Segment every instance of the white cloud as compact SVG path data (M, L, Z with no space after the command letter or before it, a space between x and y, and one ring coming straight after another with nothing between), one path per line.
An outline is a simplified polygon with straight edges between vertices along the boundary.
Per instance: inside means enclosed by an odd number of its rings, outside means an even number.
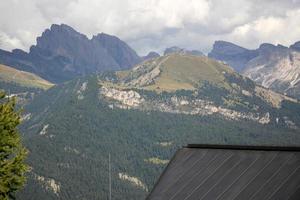
M3 32L0 31L0 44L3 49L13 49L17 47L20 48L25 48L25 47L19 39L15 37L12 37Z
M287 12L285 17L275 17L271 16L265 17L261 17L254 21L235 28L230 35L225 36L226 39L233 41L239 41L239 44L252 48L256 48L258 44L266 42L271 43L284 45L288 46L296 41L300 41L300 28L298 24L300 20L300 10L294 10Z
M36 37L40 35L44 29L49 28L52 23L65 23L90 37L100 32L104 32L115 35L126 41L141 54L154 50L162 51L167 46L178 45L188 48L195 48L208 52L215 40L228 40L248 47L255 48L262 42L268 42L288 44L300 39L300 28L298 24L300 17L300 4L299 0L207 0L114 0L108 1L100 0L10 0L1 2L0 7L1 11L0 26L0 48L8 50L15 48L29 49L30 45L35 44Z

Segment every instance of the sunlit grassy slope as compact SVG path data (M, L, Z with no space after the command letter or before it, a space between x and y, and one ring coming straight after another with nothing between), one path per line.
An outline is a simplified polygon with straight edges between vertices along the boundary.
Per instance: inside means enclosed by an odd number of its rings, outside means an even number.
M4 82L13 83L19 84L19 85L27 87L39 88L43 89L47 89L53 86L55 84L50 83L49 81L45 80L38 76L34 74L27 72L21 71L5 65L0 64L0 81Z
M205 57L186 55L170 55L161 66L161 76L157 79L155 83L152 87L158 87L163 89L172 90L180 88L185 89L191 89L200 84L204 81L208 81L213 83L224 87L228 86L225 80L223 73L227 72L231 72L230 68L224 65L212 60Z
M117 75L120 80L124 80L128 82L127 85L151 90L162 91L171 91L183 89L188 90L192 90L199 87L206 81L224 88L228 88L230 87L225 79L225 73L233 74L234 72L229 66L225 65L214 60L208 58L204 56L199 56L176 54L172 54L152 60L151 60L142 64L144 66L139 69L135 68L134 69L120 72L117 72ZM155 70L160 72L150 78L154 79L151 83L145 84L134 84L130 83L130 79L136 79L142 76L146 79L153 74ZM139 70L143 68L143 71Z

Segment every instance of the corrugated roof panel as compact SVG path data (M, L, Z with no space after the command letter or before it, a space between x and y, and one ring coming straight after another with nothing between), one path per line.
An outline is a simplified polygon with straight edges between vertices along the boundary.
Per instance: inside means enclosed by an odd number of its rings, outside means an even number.
M257 147L253 148L242 147L210 146L192 146L192 148L183 148L177 152L163 173L147 199L152 200L243 200L247 199L262 200L274 199L279 200L283 199L296 200L300 200L300 153L299 149L270 147L262 148Z

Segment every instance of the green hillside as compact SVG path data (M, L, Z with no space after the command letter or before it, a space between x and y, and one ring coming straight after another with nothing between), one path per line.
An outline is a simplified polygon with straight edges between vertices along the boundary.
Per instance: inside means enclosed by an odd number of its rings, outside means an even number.
M54 85L54 84L51 83L34 74L27 72L21 71L5 65L0 64L0 84L4 82L4 83L17 84L23 87L33 88L48 89Z

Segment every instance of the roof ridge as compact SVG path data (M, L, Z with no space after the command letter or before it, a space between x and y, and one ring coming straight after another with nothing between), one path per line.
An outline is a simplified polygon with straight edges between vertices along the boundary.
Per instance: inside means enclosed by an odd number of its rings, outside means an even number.
M235 145L217 144L189 144L186 146L183 147L186 148L193 148L212 149L221 149L240 150L249 150L266 151L300 151L300 146L276 146L254 145Z

